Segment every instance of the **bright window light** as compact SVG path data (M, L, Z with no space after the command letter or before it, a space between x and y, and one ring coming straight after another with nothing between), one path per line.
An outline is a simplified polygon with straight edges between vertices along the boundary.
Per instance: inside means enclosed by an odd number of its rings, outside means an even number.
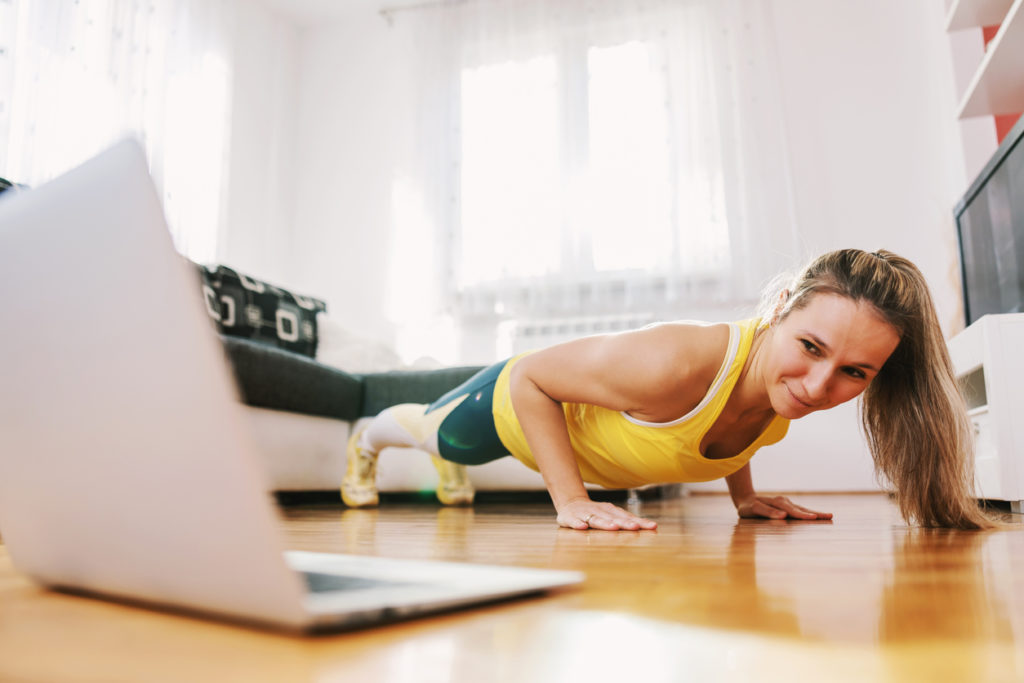
M663 78L656 72L648 46L640 41L606 48L590 48L588 56L589 85L588 90L589 156L586 174L583 223L589 234L594 268L598 271L662 268L669 266L672 240L670 145Z
M557 54L463 69L461 76L460 256L457 283L463 290L487 283L520 282L547 275L564 282L583 282L628 274L631 279L667 274L718 275L728 265L729 245L720 172L709 173L704 162L673 138L672 121L680 113L670 111L663 48L640 40L616 44L565 49Z
M198 262L211 262L215 260L219 224L221 217L222 180L226 174L224 159L230 103L229 98L231 75L228 65L222 57L211 52L203 56L196 69L175 74L167 84L164 159L165 176L164 189L164 206L177 249Z
M553 57L540 57L526 61L510 62L464 70L462 75L461 214L462 233L459 281L464 286L508 278L538 276L558 269L563 206L556 62Z

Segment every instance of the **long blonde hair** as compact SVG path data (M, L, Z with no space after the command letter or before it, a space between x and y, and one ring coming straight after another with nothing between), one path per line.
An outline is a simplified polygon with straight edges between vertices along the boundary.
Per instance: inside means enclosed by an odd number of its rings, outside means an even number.
M895 488L896 499L903 518L922 526L978 529L998 526L979 507L973 496L974 433L955 375L925 279L914 263L889 251L866 252L851 248L824 254L807 265L785 289L789 293L775 313L780 321L794 310L804 308L816 294L824 292L871 304L900 334L898 346L861 396L860 416L877 473L887 478ZM765 298L779 304L778 291Z

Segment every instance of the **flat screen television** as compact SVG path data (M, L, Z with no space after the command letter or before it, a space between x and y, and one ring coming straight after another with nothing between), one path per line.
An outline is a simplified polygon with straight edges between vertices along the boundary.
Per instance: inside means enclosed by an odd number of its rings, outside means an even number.
M967 326L987 314L1024 312L1024 117L1021 118L1000 145L993 157L967 191L954 210L959 241L964 304Z

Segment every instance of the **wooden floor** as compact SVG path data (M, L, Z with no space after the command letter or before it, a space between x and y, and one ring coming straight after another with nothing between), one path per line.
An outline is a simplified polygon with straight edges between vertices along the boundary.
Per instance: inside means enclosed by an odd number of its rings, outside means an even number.
M738 521L726 496L704 495L642 504L643 513L660 521L658 532L578 532L556 528L550 505L531 502L482 503L471 509L445 509L429 503L400 502L369 511L346 510L335 504L288 506L282 510L289 546L298 549L583 570L589 577L581 589L345 634L300 638L42 591L14 572L5 550L0 545L0 681L212 680L273 681L626 681L1024 681L1024 529L984 534L906 529L887 497L876 495L805 495L797 502L836 513L834 522Z

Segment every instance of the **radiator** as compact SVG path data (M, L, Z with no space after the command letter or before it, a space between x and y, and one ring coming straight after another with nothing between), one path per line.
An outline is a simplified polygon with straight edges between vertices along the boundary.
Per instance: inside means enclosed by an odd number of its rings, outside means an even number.
M618 332L641 328L659 320L651 313L632 313L630 314L572 317L553 319L530 319L506 321L499 325L497 343L498 357L508 357L525 351L543 348L562 342L591 335Z

